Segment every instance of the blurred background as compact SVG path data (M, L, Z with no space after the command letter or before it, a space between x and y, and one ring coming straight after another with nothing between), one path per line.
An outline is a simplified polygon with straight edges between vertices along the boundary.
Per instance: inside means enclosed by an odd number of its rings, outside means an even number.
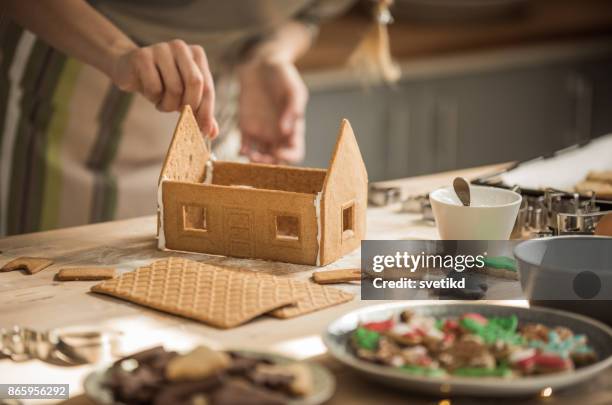
M40 8L15 0L0 3L21 5L24 16L42 15L55 34L88 49L108 28L93 26L88 36L56 28L71 22L69 10L119 26L114 35L140 44L110 64L179 36L189 43L204 44L216 82L217 117L221 135L213 145L219 159L239 159L238 150L246 144L247 156L256 161L266 154L266 142L277 136L278 98L305 92L300 78L295 73L294 59L308 47L312 34L318 32L313 46L297 62L310 93L306 114L306 154L303 166L327 168L341 118L348 118L353 126L372 182L504 162L529 160L612 133L612 0L262 0L258 2L196 0L88 0L98 9L83 7L84 1L44 3L57 13L46 15ZM0 6L0 109L11 119L0 118L0 236L156 214L159 171L179 115L175 112L160 114L144 96L120 91L103 68L60 52L4 16ZM530 187L552 187L556 180L572 185L584 179L588 170L612 168L612 150L592 166L596 153L588 152L588 158L550 170L547 175L526 177L546 180ZM273 55L290 52L290 63L274 63L274 70L253 55L272 43ZM394 79L397 75L382 44L388 45L400 72L399 80L373 81L376 76L358 68L373 63L387 68L377 78ZM301 141L286 148L296 156L264 162L296 162L302 157ZM302 96L292 140L301 139ZM394 21L384 30L389 3ZM294 19L300 28L287 31ZM156 53L163 60L173 53ZM220 18L200 19L218 13Z
M347 14L323 25L316 44L299 64L311 93L307 114L307 148L305 166L326 167L333 147L340 116L348 118L356 131L371 181L403 177L491 163L529 159L612 132L612 1L604 0L395 0L392 10L395 22L389 26L392 53L401 68L402 76L396 86L365 86L361 80L343 67L368 17L367 7L360 2Z

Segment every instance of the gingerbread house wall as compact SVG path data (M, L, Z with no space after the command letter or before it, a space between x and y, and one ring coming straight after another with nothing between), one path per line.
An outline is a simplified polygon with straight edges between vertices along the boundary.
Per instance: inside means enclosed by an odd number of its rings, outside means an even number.
M277 190L312 194L316 194L322 190L327 170L323 169L305 168L261 164L220 161L215 161L212 179L212 184L225 185L249 186L260 189Z
M162 186L163 214L166 249L189 251L238 257L255 258L303 264L316 265L318 251L317 232L318 227L314 202L315 195L311 194L226 186L169 181L163 181ZM277 217L297 218L297 238L279 237L277 230ZM205 216L205 225L201 228L186 225L186 215L190 216L192 212Z
M334 261L359 247L361 240L365 238L366 230L367 189L368 182L367 172L354 134L349 122L345 119L341 124L338 138L325 181L321 201L321 239L319 264L324 265Z

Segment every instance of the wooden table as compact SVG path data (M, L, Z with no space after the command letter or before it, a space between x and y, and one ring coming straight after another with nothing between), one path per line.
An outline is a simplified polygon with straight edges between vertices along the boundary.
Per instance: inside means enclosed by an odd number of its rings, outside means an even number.
M406 395L368 382L327 356L320 337L327 324L342 314L355 308L380 303L358 300L359 285L346 285L342 287L357 294L356 299L348 303L289 320L281 320L265 317L231 330L220 330L192 321L89 292L93 282L58 282L53 280L57 268L68 265L113 265L125 272L149 262L172 254L225 265L245 265L256 271L305 279L310 277L314 267L200 255L161 252L156 249L154 216L11 237L0 240L0 265L17 256L39 256L55 259L55 265L35 275L26 275L20 272L0 273L0 327L19 325L40 329L76 326L119 329L124 335L123 351L131 352L158 344L177 349L187 349L198 343L219 347L236 347L274 351L300 358L312 358L330 367L338 379L338 390L331 403L336 404L406 403ZM82 379L96 366L58 367L36 360L17 363L0 359L0 383L70 383L71 404L89 404L88 400L82 396ZM368 239L438 238L435 228L421 220L417 214L396 213L397 207L368 209ZM471 177L494 171L503 166L499 165L397 181L390 183L400 185L405 193L421 193L446 184L456 175ZM590 405L609 403L612 397L612 373L608 372L590 385L554 397L563 403L572 404L588 395ZM359 267L359 252L354 252L327 268ZM411 396L410 404L436 404L440 399L428 397ZM460 399L452 403L474 403L468 399Z

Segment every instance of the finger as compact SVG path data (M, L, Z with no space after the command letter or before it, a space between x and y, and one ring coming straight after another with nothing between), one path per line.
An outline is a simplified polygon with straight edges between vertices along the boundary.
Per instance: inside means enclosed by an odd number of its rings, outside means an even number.
M299 163L304 159L305 151L305 139L304 135L305 131L305 122L303 118L296 121L295 127L295 131L290 138L288 138L286 142L279 144L274 154L279 161L293 163Z
M218 135L218 125L214 117L215 99L215 92L213 80L210 71L206 55L202 47L198 46L191 46L192 55L196 65L199 69L203 79L202 94L199 105L196 111L196 118L201 129L204 134L213 138Z
M212 121L213 126L211 131L210 131L208 135L213 139L217 137L219 134L219 126L215 118L213 116L213 123Z
M281 134L288 137L295 132L295 127L297 120L301 119L304 115L307 99L307 94L305 88L295 87L290 87L287 91L284 107L280 115L279 126Z
M176 111L180 109L183 96L184 88L175 60L169 45L165 43L154 46L154 52L155 62L161 76L163 84L163 93L161 101L158 105L159 110L167 112L172 111Z
M257 163L274 163L275 159L272 152L272 145L265 143L259 142L255 144L251 143L251 149L249 155L250 160Z
M273 164L276 163L276 159L270 154L258 151L255 151L250 154L250 160L255 163Z
M239 151L239 155L244 156L248 156L250 149L248 146L244 141L245 140L241 140L241 145Z
M153 51L149 48L143 48L135 57L135 65L138 72L139 81L141 87L140 92L150 101L156 105L161 101L163 86L159 72L154 62Z
M242 130L242 125L240 122L240 124L241 130L240 128L241 144L239 154L243 156L249 157L251 150L251 144L250 146L251 139L248 133L243 129Z
M190 106L193 111L197 111L201 100L203 89L203 83L204 79L199 67L193 58L191 48L181 40L173 40L170 44L181 78L184 88L181 104Z

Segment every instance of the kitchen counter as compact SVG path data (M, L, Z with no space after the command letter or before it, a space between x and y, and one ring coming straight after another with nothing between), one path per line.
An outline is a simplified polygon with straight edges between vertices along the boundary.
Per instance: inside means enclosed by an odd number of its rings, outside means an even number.
M359 307L377 304L377 301L361 301L358 296L351 302L292 319L282 320L263 317L231 330L219 330L194 321L170 315L112 298L90 293L89 289L95 282L57 282L52 279L58 268L67 265L113 265L122 270L129 270L169 255L179 255L211 263L247 266L253 270L307 280L315 267L202 255L157 251L155 241L156 221L153 216L11 237L0 239L0 265L18 256L40 256L54 259L55 265L35 275L26 275L20 272L0 273L0 327L9 327L15 324L40 329L74 326L115 329L123 332L123 351L132 352L159 344L175 349L187 349L200 342L211 346L270 350L300 358L309 358L327 365L338 379L337 393L329 403L336 404L406 403L407 395L366 381L355 373L326 356L320 337L327 324L342 314ZM60 367L34 360L18 363L0 359L1 383L69 383L72 398L68 404L91 404L82 394L82 380L96 366ZM437 239L436 228L420 220L420 215L399 213L392 207L368 209L368 239ZM578 400L591 404L608 404L612 391L612 369L589 384L554 396L560 404L575 404ZM496 171L504 165L496 165L396 181L388 184L400 185L405 194L421 193L451 182L457 174L469 178ZM353 252L327 268L359 267L360 259L359 252ZM438 399L410 396L412 404L435 404ZM345 284L343 288L358 294L360 286ZM536 399L532 403L541 404L551 399ZM514 301L507 304L525 305L525 301ZM459 400L453 400L453 404L472 403Z
M612 2L605 0L532 0L526 7L525 11L522 15L496 20L485 20L477 22L435 23L416 22L398 18L390 27L390 41L393 57L401 63L436 56L454 54L470 51L496 49L588 38L609 37L612 33ZM359 41L359 36L355 33L363 33L369 22L368 17L361 12L353 11L346 15L323 24L318 39L313 47L299 62L299 68L309 73L324 70L336 69L345 65L351 52Z

